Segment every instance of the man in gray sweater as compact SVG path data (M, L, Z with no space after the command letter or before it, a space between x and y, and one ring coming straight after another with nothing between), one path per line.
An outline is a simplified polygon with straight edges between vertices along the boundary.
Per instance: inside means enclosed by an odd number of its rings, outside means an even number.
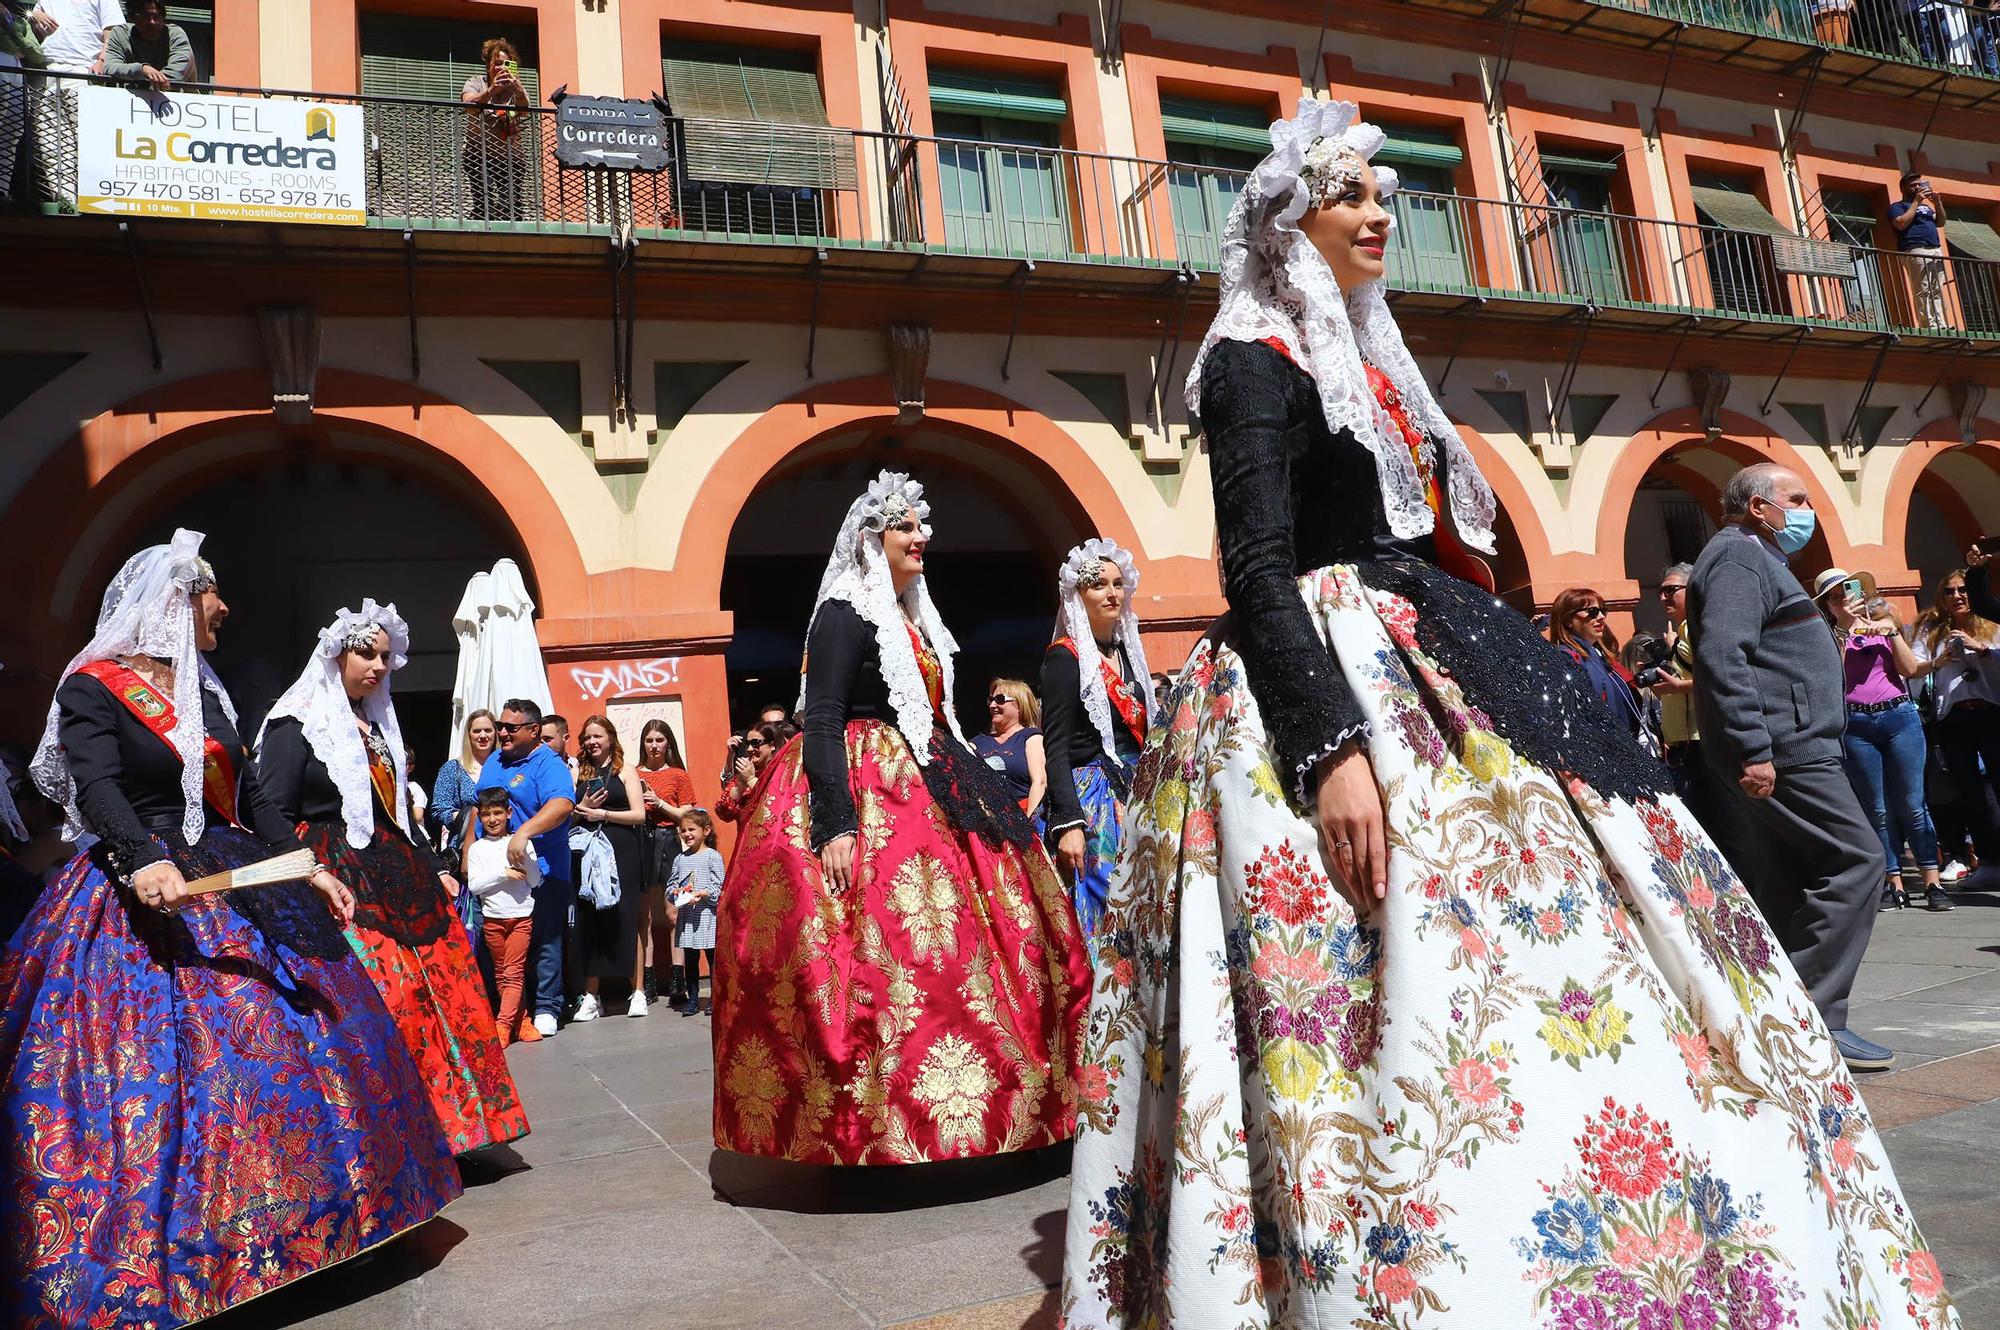
M190 80L193 59L190 41L181 26L166 23L164 0L135 0L131 23L109 29L103 58L105 74L112 78L144 83L160 91Z
M1846 717L1842 660L1828 626L1785 561L1809 542L1816 521L1802 480L1783 466L1766 463L1745 468L1729 480L1722 497L1724 525L1695 562L1688 590L1689 622L1697 664L1696 708L1704 756L1720 782L1737 793L1753 860L1753 895L1824 1018L1847 1065L1854 1069L1885 1069L1894 1053L1847 1030L1848 997L1871 934L1881 874L1881 847L1843 769L1841 743Z

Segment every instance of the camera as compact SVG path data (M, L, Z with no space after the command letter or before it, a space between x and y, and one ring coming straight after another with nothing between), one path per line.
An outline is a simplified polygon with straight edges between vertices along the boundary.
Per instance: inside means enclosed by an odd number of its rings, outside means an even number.
M1657 638L1645 638L1637 650L1636 661L1639 665L1633 676L1634 685L1642 689L1650 689L1669 675L1665 667L1672 657L1674 651L1664 640Z

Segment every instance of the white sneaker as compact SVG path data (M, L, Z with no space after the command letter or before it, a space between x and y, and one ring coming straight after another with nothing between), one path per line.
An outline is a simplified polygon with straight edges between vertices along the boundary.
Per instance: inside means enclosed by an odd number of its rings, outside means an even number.
M633 991L629 999L626 1013L628 1017L644 1017L649 1014L647 1000L643 988Z
M1990 864L1982 864L1980 868L1969 873L1957 881L1956 885L1961 891L1986 891L2000 889L2000 865Z
M576 1011L572 1017L572 1024L598 1019L603 1013L601 1003L595 994L586 993L581 997Z
M541 1013L535 1016L533 1024L537 1032L546 1038L555 1036L558 1032L558 1023L556 1018L553 1014Z
M1969 871L1965 865L1954 860L1945 864L1940 871L1940 880L1945 883L1956 883L1965 877Z

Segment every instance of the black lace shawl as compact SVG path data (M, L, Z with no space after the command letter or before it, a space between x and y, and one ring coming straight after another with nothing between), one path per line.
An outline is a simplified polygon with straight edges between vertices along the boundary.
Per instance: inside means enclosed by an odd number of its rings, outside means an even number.
M1336 563L1354 564L1366 585L1407 596L1418 609L1418 641L1522 756L1551 771L1573 774L1604 795L1640 798L1670 789L1667 771L1636 745L1570 663L1512 608L1435 567L1431 541L1398 541L1389 532L1372 455L1348 433L1334 434L1326 424L1313 383L1289 358L1267 344L1220 342L1204 364L1202 423L1210 448L1223 576L1235 641L1287 786L1340 743L1366 734L1365 715L1309 618L1296 584L1301 574Z

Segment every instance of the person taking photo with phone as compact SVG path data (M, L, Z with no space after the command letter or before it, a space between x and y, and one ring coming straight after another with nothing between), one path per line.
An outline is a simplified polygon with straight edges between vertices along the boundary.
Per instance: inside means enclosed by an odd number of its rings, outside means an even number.
M1913 170L1902 177L1903 198L1888 208L1889 222L1897 234L1897 244L1915 297L1920 328L1942 328L1947 322L1944 297L1945 265L1943 235L1946 223L1946 208L1927 179Z
M1924 774L1927 750L1920 716L1908 683L1929 673L1932 663L1915 655L1892 608L1877 596L1873 577L1832 568L1816 577L1812 593L1833 631L1843 657L1847 724L1842 739L1846 775L1883 844L1885 880L1879 906L1898 910L1910 904L1901 873L1901 847L1907 843L1921 870L1927 908L1942 912L1954 907L1941 882L1937 835L1925 801Z
M2000 538L1986 537L1967 550L1967 565L1943 577L1932 608L1919 620L1913 646L1917 655L1931 666L1934 695L1934 736L1982 865L1959 881L1959 890L1989 890L2000 886L2000 802L1995 782L2000 780L2000 601L1991 590L1989 565L2000 546Z

